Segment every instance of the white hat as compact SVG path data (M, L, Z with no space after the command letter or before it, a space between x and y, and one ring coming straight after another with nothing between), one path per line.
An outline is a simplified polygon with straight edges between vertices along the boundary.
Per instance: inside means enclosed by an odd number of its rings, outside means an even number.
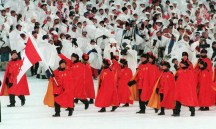
M164 22L160 19L159 19L157 20L155 21L157 22L161 22L162 23Z
M109 43L117 43L117 42L114 38L110 38L109 41Z

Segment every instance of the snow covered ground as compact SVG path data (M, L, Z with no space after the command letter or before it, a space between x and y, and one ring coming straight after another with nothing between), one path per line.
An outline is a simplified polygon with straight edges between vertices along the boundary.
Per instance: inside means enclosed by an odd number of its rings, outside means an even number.
M12 108L5 107L9 102L8 97L0 97L2 106L2 123L0 123L0 129L216 129L216 108L212 107L210 111L204 112L197 111L195 117L190 117L190 113L188 108L183 108L181 113L181 117L171 117L172 111L166 111L166 116L159 116L153 112L155 111L148 108L145 114L136 114L135 112L139 110L137 101L134 105L127 108L120 107L114 112L110 112L108 111L112 109L107 109L108 112L105 113L98 113L99 108L97 108L91 104L88 110L84 110L84 105L80 103L76 105L74 113L72 117L68 117L67 114L68 112L62 109L61 116L60 118L53 118L52 116L54 113L54 109L43 105L43 100L47 87L47 80L40 80L33 77L28 77L31 95L26 97L26 105L23 107L20 106L20 101L17 97L16 107ZM0 79L2 80L3 76L3 72L0 72Z

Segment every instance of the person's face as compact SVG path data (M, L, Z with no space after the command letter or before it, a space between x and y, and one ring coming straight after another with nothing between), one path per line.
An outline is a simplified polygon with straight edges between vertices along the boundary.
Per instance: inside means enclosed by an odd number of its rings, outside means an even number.
M184 39L187 43L189 41L189 37L188 36L184 36Z
M37 38L37 33L33 34L33 36L36 40Z
M149 58L149 61L150 63L154 61L153 60L152 58Z
M187 60L189 58L186 56L181 57L184 59L182 60Z
M156 35L158 36L156 37L161 37L162 35L161 31L160 33L159 31Z
M94 45L95 45L95 42L92 42L89 44Z
M128 10L125 10L124 13L127 14L128 14Z
M6 16L6 11L3 11L1 12L2 16Z
M204 53L199 54L202 56L206 56L208 54Z
M83 37L86 37L88 35L86 34L88 33L84 32L82 33Z
M72 28L72 31L75 32L76 32L77 29L76 28Z
M60 68L66 68L66 64L65 63L61 63L60 66Z
M55 24L59 24L59 19L55 19L54 22Z
M178 61L176 60L175 59L174 64L178 65Z
M105 11L101 10L99 12L102 16L104 12Z
M201 65L199 62L199 68L203 68L204 67L202 63Z
M22 26L19 26L18 29L20 32L22 28Z
M18 57L17 53L15 53L11 55L12 60L13 59L17 59Z
M71 62L73 62L77 60L75 57L71 57Z
M166 70L168 68L164 65L160 68L162 68L162 70Z
M146 60L146 58L142 57L140 59L141 62L145 62Z
M180 67L187 67L182 63L180 63Z

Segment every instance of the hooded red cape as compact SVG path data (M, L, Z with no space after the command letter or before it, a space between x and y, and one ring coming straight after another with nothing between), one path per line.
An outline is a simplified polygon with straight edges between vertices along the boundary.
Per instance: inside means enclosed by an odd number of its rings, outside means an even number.
M147 63L149 64L148 67L147 78L146 76L142 79L144 79L143 82L142 90L141 99L143 101L149 101L150 98L153 92L154 87L159 77L160 73L158 68L155 64L151 64Z
M118 74L117 81L118 94L119 102L124 104L128 103L133 104L133 102L134 101L130 100L131 93L130 89L128 85L128 82L131 80L132 76L132 72L130 68L126 67L127 68L121 68L123 69L119 70Z
M111 68L106 68L108 69L103 69L101 72L99 79L99 87L95 102L95 106L97 107L101 107L118 106L119 104L118 96L117 94L117 90L115 82L114 74L113 73L110 69Z
M176 74L177 76L175 91L175 100L181 102L182 105L189 106L197 106L198 104L197 96L196 91L196 85L197 85L194 73L194 71L190 69L179 69Z
M95 97L94 82L93 84L92 71L90 66L87 62L87 64L84 64L85 71L84 74L84 81L85 79L84 83L86 90L87 98L89 98L94 99Z
M17 85L17 76L19 72L19 69L22 65L22 60L17 60L15 61L9 61L6 69L4 77L1 91L0 95L3 96L9 96L7 95L12 94L16 96L23 95L28 95L30 94L29 91L27 79L25 74L21 79ZM6 78L8 78L10 83L13 83L13 86L10 88L9 89L6 83Z
M54 78L49 79L52 81L53 87L53 94L58 94L58 96L54 98L55 102L59 104L62 107L69 108L67 107L73 108L74 106L74 84L70 82L73 82L72 75L71 77L71 72L68 70L67 69L63 71L61 71L57 69L57 70L54 71Z

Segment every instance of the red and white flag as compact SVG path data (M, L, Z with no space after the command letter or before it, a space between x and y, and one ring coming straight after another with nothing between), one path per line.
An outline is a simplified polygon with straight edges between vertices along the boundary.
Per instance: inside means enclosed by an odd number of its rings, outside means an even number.
M17 77L17 84L30 67L34 65L36 63L42 60L36 47L34 44L33 39L32 41L31 37L29 37L24 51L22 61L23 59L23 63L20 69L19 73Z

